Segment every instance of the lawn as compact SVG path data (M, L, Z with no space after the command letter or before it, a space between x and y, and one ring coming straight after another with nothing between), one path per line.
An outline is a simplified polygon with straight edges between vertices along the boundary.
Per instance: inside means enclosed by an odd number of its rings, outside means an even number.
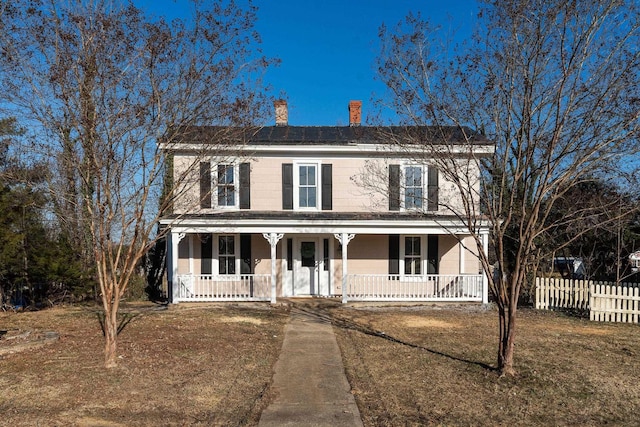
M102 334L95 308L59 308L27 313L0 313L0 331L6 332L0 341L0 425L25 426L88 426L255 425L268 398L266 394L283 339L283 328L289 316L283 309L272 309L266 305L241 308L234 306L182 307L161 311L151 306L128 308L129 322L120 335L118 367L109 371L103 369ZM59 333L59 339L37 347L24 347L28 338L39 335L47 330ZM7 353L10 347L21 350L15 353Z
M638 325L596 323L558 313L522 309L519 316L516 358L517 378L499 378L494 369L497 340L497 312L476 307L345 307L338 303L304 299L301 303L332 319L347 371L365 426L404 426L417 425L470 426L554 425L563 426L638 425L640 406L640 330ZM201 306L184 304L164 311L152 306L127 307L129 321L120 336L119 366L110 372L102 368L102 336L95 308L65 307L30 313L0 313L0 379L0 425L128 426L215 425L231 426L256 425L261 412L273 397L268 388L281 345L288 311L280 306L273 308L266 304ZM54 330L60 338L34 347L20 347L26 331L32 339Z
M519 314L515 361L519 372L517 378L499 378L494 370L497 351L497 312L477 309L457 308L412 307L403 309L375 308L348 309L335 307L330 313L337 321L336 335L342 351L348 377L366 426L442 425L447 426L566 426L638 425L640 421L640 331L638 325L596 323L558 313L522 309Z

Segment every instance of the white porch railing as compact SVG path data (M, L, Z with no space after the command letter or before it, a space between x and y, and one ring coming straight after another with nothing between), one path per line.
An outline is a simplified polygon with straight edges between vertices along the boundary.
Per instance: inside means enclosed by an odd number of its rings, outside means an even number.
M245 274L241 275L178 275L178 282L179 290L178 301L265 301L269 301L271 297L271 277L267 274Z
M347 286L347 301L457 301L482 302L483 293L482 284L482 275L433 275L407 276L383 274L377 275L348 275Z

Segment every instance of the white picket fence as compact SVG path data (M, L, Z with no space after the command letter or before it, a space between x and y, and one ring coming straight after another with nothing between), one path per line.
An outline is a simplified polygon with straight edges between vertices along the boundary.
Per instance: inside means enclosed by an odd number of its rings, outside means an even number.
M597 321L632 323L638 323L640 319L640 284L630 283L625 283L618 285L611 283L553 278L536 278L536 308L549 310L558 309L569 309L590 310L590 320Z
M595 321L617 322L628 323L638 323L640 312L640 288L637 286L615 286L598 284L591 287L590 311L590 320Z

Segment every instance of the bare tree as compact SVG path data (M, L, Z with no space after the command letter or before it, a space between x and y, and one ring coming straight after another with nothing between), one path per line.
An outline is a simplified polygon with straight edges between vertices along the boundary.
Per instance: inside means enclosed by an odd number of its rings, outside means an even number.
M390 95L383 100L409 125L430 125L442 133L428 138L413 138L409 135L387 135L419 160L436 164L443 176L457 188L462 203L453 209L480 246L480 237L477 232L479 221L490 221L490 240L493 258L481 253L481 263L496 301L499 317L499 339L497 367L501 374L514 375L514 345L516 334L516 314L520 292L534 274L541 260L556 248L545 246L545 233L560 226L566 227L590 214L588 204L570 216L552 219L550 215L555 204L569 189L594 178L614 181L618 172L627 172L636 164L628 161L637 153L640 104L640 22L636 2L613 0L587 2L558 0L483 1L476 38L455 53L437 29L418 16L410 15L394 29L381 28L382 47L378 65L379 75ZM471 153L476 134L468 129L475 129L495 143L495 153L486 159L472 154L461 160L460 151ZM469 148L465 150L449 142L451 127L456 128ZM475 186L469 165L481 165L480 181Z
M57 202L54 207L59 220L76 236L75 242L90 254L104 309L105 367L115 367L119 303L142 257L161 233L157 233L157 220L171 205L173 199L188 189L199 161L195 155L183 174L164 181L167 160L160 149L160 145L179 147L191 125L218 124L221 132L203 146L203 155L225 152L226 141L234 137L228 130L257 123L264 109L259 75L270 63L256 47L260 40L252 28L255 17L255 7L244 9L232 2L192 1L189 19L167 21L161 17L148 16L132 3L113 0L86 1L82 0L27 0L7 3L2 18L1 74L3 107L34 126L33 149L51 161L50 189Z

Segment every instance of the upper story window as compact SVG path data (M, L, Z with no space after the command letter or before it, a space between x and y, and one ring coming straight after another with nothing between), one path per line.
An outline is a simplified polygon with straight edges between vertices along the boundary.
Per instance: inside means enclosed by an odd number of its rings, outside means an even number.
M217 166L218 174L216 189L217 193L217 202L218 206L231 207L236 207L236 168L230 164L220 164Z
M404 209L422 209L423 205L423 168L420 166L408 166L404 168Z
M404 165L389 165L389 210L393 211L406 210L414 210L437 211L439 203L439 173L436 167L411 164Z
M231 208L250 209L250 174L251 168L249 163L226 163L214 164L212 169L212 162L200 162L200 204L201 208L211 208L220 207ZM212 181L214 185L212 189Z
M298 208L317 208L317 197L318 193L317 178L317 165L298 165Z
M282 164L282 209L287 210L330 210L333 208L332 203L332 164L322 164L319 162L304 162L288 163Z

